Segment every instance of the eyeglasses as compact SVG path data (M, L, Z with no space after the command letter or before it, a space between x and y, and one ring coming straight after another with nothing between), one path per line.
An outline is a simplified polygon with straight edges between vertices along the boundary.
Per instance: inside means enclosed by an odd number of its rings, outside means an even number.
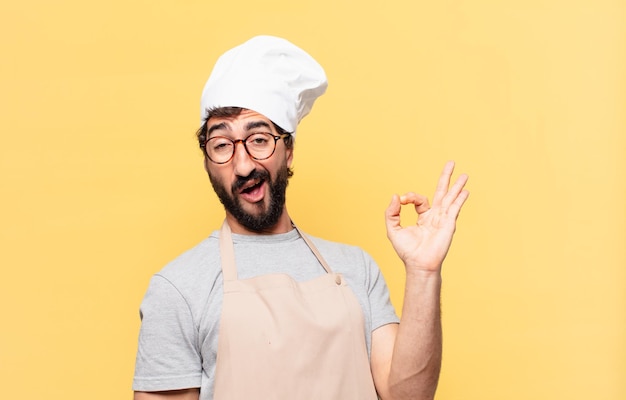
M230 161L233 157L237 143L241 142L249 156L255 160L264 160L270 158L275 152L277 141L291 135L289 134L273 135L269 133L254 133L248 136L244 139L233 140L227 137L221 136L215 136L206 140L202 148L206 156L213 162L217 164L224 164Z

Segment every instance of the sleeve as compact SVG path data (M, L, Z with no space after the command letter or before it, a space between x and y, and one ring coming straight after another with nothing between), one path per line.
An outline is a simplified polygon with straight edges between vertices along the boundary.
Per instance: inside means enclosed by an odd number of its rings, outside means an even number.
M138 391L154 391L171 390L200 387L202 370L200 353L197 344L198 329L196 329L191 311L187 302L173 284L160 275L155 275L152 279L140 308L141 325L138 343L133 390Z
M399 319L391 302L388 288L380 269L374 260L366 253L364 253L366 263L367 263L369 275L368 296L371 309L372 325L371 327L372 331L384 325L391 323L399 323Z

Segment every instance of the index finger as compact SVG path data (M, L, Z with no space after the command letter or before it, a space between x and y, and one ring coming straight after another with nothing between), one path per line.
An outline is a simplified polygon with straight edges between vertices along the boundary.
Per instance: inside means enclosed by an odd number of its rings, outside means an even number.
M416 212L419 214L421 214L429 210L430 206L427 197L423 195L412 192L410 192L400 196L400 201L402 205L414 204Z

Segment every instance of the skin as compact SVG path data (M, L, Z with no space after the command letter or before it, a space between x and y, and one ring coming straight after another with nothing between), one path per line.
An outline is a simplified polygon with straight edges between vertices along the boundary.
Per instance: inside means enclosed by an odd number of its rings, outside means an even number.
M232 185L240 178L249 177L254 170L264 171L269 175L271 180L275 181L280 171L290 167L293 159L293 150L286 148L283 140L279 140L276 144L276 149L273 155L265 160L254 160L247 153L242 144L237 144L232 161L225 164L217 164L205 159L205 168L210 176L212 183L221 185L229 196L237 198L243 211L255 216L268 211L271 200L270 183L264 179L262 185L250 196L246 195L240 190L233 191ZM243 110L241 114L234 118L212 118L207 122L210 132L209 137L218 136L225 136L234 140L243 139L251 133L259 130L278 135L271 121L262 115L250 110ZM261 230L252 230L243 225L235 216L226 210L226 218L233 233L242 234L269 234L286 233L292 229L291 221L285 206L283 206L282 212L276 223ZM244 189L259 180L251 180L242 188ZM258 126L259 122L263 123L267 126Z
M468 178L464 173L450 186L450 182L454 167L454 162L448 162L441 173L431 206L426 196L411 192L400 196L394 195L385 213L387 235L394 249L404 264L406 272L406 281L404 303L400 324L387 324L372 332L371 369L376 389L380 397L385 400L410 399L415 400L433 400L437 386L441 364L442 336L440 313L441 269L456 228L456 221L461 209L470 194L464 188ZM293 151L285 147L283 141L278 141L276 151L270 159L259 161L250 158L243 147L238 145L233 158L229 163L219 165L205 161L205 167L213 180L218 180L231 195L239 198L242 207L247 212L257 215L268 209L270 199L268 182L264 182L254 194L247 196L231 189L232 183L239 177L247 177L255 169L264 169L274 179L281 168L290 167L293 159ZM250 122L270 121L260 114L246 110L239 116L232 119L209 119L211 125L220 124L219 134L240 140L248 135ZM286 206L275 224L259 232L248 229L227 211L226 218L233 232L240 234L276 234L293 230ZM163 392L135 392L135 400L155 400L160 399L187 400L200 398L198 388ZM400 220L401 207L407 205L412 205L417 215L417 223L402 226ZM272 133L276 133L270 122Z
M410 192L402 196L394 195L385 213L387 235L396 252L405 265L406 273L405 295L400 325L392 324L381 327L373 332L371 364L375 384L380 397L384 399L433 399L437 386L441 364L442 344L442 334L440 314L441 268L451 243L459 213L470 192L463 189L469 177L463 173L451 187L450 181L454 168L454 162L447 162L440 176L431 207L426 196ZM403 227L400 223L401 205L413 205L417 216L417 223Z

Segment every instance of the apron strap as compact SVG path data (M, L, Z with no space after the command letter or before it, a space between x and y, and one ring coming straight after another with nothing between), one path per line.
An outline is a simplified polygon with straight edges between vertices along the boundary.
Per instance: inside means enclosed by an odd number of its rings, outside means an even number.
M237 280L237 271L235 263L234 251L231 230L226 220L225 219L220 230L219 243L221 256L223 279L229 281ZM296 225L292 223L293 226L312 252L327 273L332 273L332 270L320 253L309 237L299 230Z
M226 220L223 221L219 237L219 241L221 257L223 279L226 281L232 281L237 280L237 272L235 264L234 252L234 248L232 239L231 230Z
M332 273L332 271L330 267L326 262L317 248L313 243L310 238L298 229L296 225L292 223L294 227L313 253L327 273Z

